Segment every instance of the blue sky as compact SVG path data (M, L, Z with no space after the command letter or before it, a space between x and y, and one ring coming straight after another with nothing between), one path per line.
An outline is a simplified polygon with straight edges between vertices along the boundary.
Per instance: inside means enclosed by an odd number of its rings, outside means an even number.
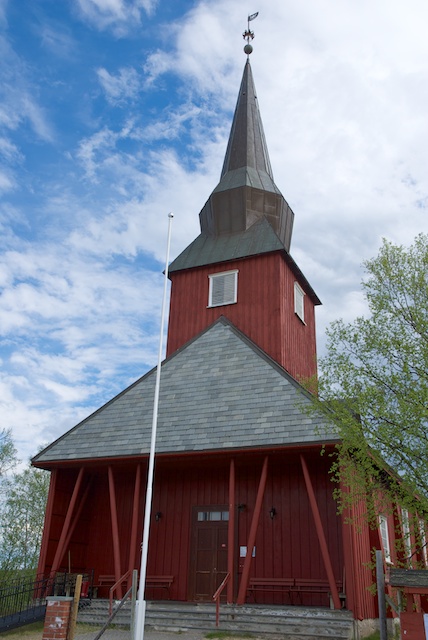
M428 230L428 38L428 6L425 1L347 0L273 0L250 6L240 0L173 1L169 0L0 0L0 398L1 428L11 428L21 459L26 460L156 364L168 211L174 211L171 258L175 257L198 233L198 213L218 181L245 58L242 37L248 13L260 12L252 27L256 34L251 62L276 183L296 214L291 252L324 304L318 311L318 345L322 354L326 324L339 317L350 320L365 311L360 289L363 260L376 255L382 237L408 245L419 232Z

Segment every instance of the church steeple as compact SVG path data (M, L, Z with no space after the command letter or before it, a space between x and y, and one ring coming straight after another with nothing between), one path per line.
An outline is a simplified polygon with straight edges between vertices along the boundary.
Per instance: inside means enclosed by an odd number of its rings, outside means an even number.
M219 184L214 189L200 213L201 232L169 266L171 290L167 351L168 357L223 315L248 338L297 379L316 376L315 306L321 302L289 253L294 214L274 182L250 65L247 58L244 70ZM252 50L248 40L255 35L248 28L244 35L248 42L244 50L248 57Z
M288 252L290 247L294 215L274 182L250 64L248 59L244 70L220 180L200 214L201 232L209 235L218 236L245 231L261 219L266 218Z

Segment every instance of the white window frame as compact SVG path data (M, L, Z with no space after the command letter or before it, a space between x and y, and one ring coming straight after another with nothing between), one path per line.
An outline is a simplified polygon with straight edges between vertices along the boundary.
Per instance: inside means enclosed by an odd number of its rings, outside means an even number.
M299 317L301 321L305 324L304 313L304 306L305 293L296 280L294 283L294 308L295 314Z
M209 281L209 291L208 308L228 305L237 303L237 294L238 270L231 270L208 275ZM219 291L216 291L216 284L218 284L222 281L227 286L223 286L223 297L219 299Z
M406 553L406 560L410 561L412 554L412 548L410 526L409 513L407 509L401 509L402 521L402 529L403 533L404 549Z
M387 516L383 515L379 515L379 524L380 536L384 553L385 561L392 564L391 557L391 550L389 538L388 525L388 521Z
M423 519L419 519L419 531L421 546L422 555L424 560L425 566L427 566L428 564L428 558L427 541L425 527L425 523Z

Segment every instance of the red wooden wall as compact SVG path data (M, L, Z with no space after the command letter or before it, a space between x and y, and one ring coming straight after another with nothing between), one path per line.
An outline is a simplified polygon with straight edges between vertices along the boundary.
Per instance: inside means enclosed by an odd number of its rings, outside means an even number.
M277 252L209 266L177 272L170 274L172 283L168 333L167 356L172 353L223 315L288 371L296 379L308 378L316 374L316 346L314 305L308 294L304 296L305 312L305 324L294 314L294 284L296 278L281 253ZM209 274L238 269L238 300L236 304L208 308ZM299 282L300 286L305 289L304 282Z
M187 600L189 595L189 577L192 507L228 505L229 456L170 459L157 458L149 553L148 575L174 575L174 583L170 594L172 599ZM298 455L283 452L270 455L267 483L256 541L256 555L253 561L251 575L262 577L297 577L326 578ZM88 498L69 546L61 562L61 569L67 570L70 557L72 571L94 568L96 576L103 574L114 574L113 546L107 468L98 468L86 473L86 479L91 482ZM341 579L343 570L342 529L332 496L332 486L328 474L329 459L320 456L318 452L307 460L331 555L336 579ZM236 504L246 505L237 514L236 549L236 566L238 577L242 568L239 558L239 548L246 545L257 493L263 459L261 455L239 455L235 458L236 470ZM118 513L122 575L128 569L130 536L136 464L130 464L128 469L113 467ZM59 470L50 531L45 571L50 568L78 471ZM325 597L307 596L304 604L326 604ZM135 568L140 568L140 534L137 543ZM142 523L145 491L141 486L140 523ZM265 602L282 602L284 597L268 595ZM272 520L269 514L273 506L278 514ZM149 597L161 597L166 595L159 591ZM154 518L157 512L162 514L158 521ZM146 480L143 472L142 486Z

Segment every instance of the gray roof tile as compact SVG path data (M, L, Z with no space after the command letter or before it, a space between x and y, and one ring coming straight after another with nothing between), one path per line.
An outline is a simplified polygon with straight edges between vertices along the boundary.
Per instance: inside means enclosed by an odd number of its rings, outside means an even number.
M157 453L252 448L295 445L302 442L318 443L337 439L321 422L306 414L302 407L311 401L297 382L226 320L222 318L162 363L162 369L156 449ZM156 370L154 369L37 455L33 460L34 464L109 457L113 458L148 454L150 447L152 416Z

